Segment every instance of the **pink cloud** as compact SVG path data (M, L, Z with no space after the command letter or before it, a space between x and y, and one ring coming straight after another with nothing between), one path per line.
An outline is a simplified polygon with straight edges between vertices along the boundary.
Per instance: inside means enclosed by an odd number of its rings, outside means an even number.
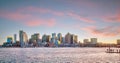
M120 35L120 31L118 27L109 26L102 28L100 28L100 29L93 26L94 27L86 27L81 29L93 35L97 35L103 37L114 37Z
M59 11L55 12L57 11L51 11L52 14L59 16L64 16L64 13L62 12L57 12Z
M8 19L15 20L17 21L18 20L26 19L32 17L30 14L23 14L16 12L0 12L0 17Z
M49 14L47 13L57 16L63 16L65 14L62 12L53 10L45 8L41 8L35 7L29 6L31 7L27 7L16 10L19 12L26 12L27 11L31 13L38 13Z
M107 16L109 17L104 17L103 20L107 22L120 22L120 16Z
M34 13L40 14L38 13L42 14L40 13L47 14L51 14L57 16L63 16L61 17L68 15L71 19L72 17L80 21L86 22L89 23L95 23L95 21L85 17L83 17L79 15L72 12L65 12L67 13L62 12L49 9L41 8L34 7L30 6L32 7L27 7L18 9L14 12L9 12L11 11L7 12L2 12L0 16L8 19L17 20L25 20L31 18L35 18L36 14L35 16Z
M108 15L101 17L105 22L120 22L120 12L116 12L116 14Z
M91 23L95 23L95 21L85 17L83 17L79 15L72 12L68 12L67 15L76 19L84 22Z
M57 11L49 9L41 8L31 7L27 7L27 8L20 10L23 11L35 12L40 13L46 13L47 15L47 13L57 16L65 16L66 14L70 16L70 17L74 17L76 19L86 22L90 23L94 23L95 21L92 20L81 16L71 12L66 11L66 13L59 11Z
M34 18L36 16L38 15L34 15L34 13L41 14L41 13L45 14L49 14L57 16L62 16L65 14L62 12L53 10L44 8L40 8L29 6L31 7L20 8L13 12L9 11L4 11L6 10L0 11L0 17L8 19L17 20L25 19Z
M30 20L26 22L25 21L25 25L33 27L36 26L45 26L52 27L56 24L55 19L50 19L46 20L42 19L36 19L38 20L34 19L36 20Z
M42 26L40 25L45 26L50 26L51 27L55 25L56 24L56 20L54 19L49 18L45 19L39 19L39 18L36 14L36 13L39 14L40 13L41 15L41 13L45 14L43 13L47 14L51 14L57 16L61 16L62 17L67 15L68 16L71 18L74 18L80 21L86 22L89 23L95 23L95 21L85 17L83 17L75 13L71 12L65 12L67 13L62 12L49 9L42 8L32 7L27 7L23 8L20 8L13 12L9 11L0 11L0 17L7 19L12 19L10 20L16 21L20 23L24 24L28 26Z
M52 27L56 24L56 20L52 18L43 19L41 18L35 17L37 16L30 13L29 14L21 13L20 11L12 12L8 11L10 12L6 11L0 11L0 17L11 20L11 21L15 21L19 23L21 23L27 26L32 26L30 27L34 26L32 27L37 26L45 26Z

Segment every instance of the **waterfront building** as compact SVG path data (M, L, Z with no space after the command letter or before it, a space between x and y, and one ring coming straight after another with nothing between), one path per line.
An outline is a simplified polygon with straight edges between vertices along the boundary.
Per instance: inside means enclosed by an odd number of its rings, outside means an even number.
M28 43L28 38L26 32L25 32L21 30L19 32L20 46L22 47L26 47L26 46Z
M88 40L90 39L84 39L83 42L83 46L87 47L94 46L90 44L92 43Z
M72 34L68 33L65 35L65 42L69 44L73 44L78 42L78 38L77 35Z
M55 43L57 39L56 34L57 33L52 33L52 37L51 41L54 43Z
M32 35L31 38L32 40L36 40L36 42L39 42L40 38L40 34L38 33L36 33Z
M117 45L120 45L120 39L117 39Z
M47 39L47 35L45 33L42 37L42 42L47 42L46 37Z
M46 37L46 42L50 42L51 41L51 37L52 36L48 35Z
M52 33L52 38L56 38L56 33Z
M7 37L7 43L12 43L13 42L13 38L11 37Z
M74 42L74 34L71 34L70 44L73 44Z
M17 35L15 33L14 36L14 42L15 44L17 40L16 39Z
M60 42L62 42L62 34L60 33L58 33L57 37Z
M97 38L91 38L91 44L97 44Z
M65 41L65 37L62 37L62 42L64 45Z
M89 44L89 39L84 39L83 42L85 44Z
M117 47L120 47L120 39L117 39Z
M34 48L35 46L39 46L41 44L40 35L39 33L34 33L36 34L31 35L31 38L29 42L33 43Z
M42 42L50 42L51 40L51 36L49 35L44 34L42 37Z
M89 45L90 46L94 47L97 46L97 38L91 38L91 41Z
M71 41L71 34L68 32L65 36L65 43L69 43L70 45Z
M78 42L78 37L79 36L75 35L73 37L73 42L76 43Z

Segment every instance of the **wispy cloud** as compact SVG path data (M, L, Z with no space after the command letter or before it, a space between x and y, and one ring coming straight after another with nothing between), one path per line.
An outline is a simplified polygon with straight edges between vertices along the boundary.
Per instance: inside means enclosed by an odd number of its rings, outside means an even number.
M67 12L70 10L65 10L64 12L62 11L57 11L52 9L40 8L34 7L30 6L32 7L28 7L21 9L23 10L18 10L21 12L26 12L27 11L32 13L33 12L38 13L49 14L61 17L66 16L66 15L70 17L70 18L74 18L80 21L86 22L89 23L95 23L95 21L86 17L81 16L73 12Z
M51 18L45 18L47 19L43 18L45 19L41 18L41 20L38 16L40 13L40 15L49 14L60 17L61 18L67 15L68 17L77 19L77 21L82 21L88 23L94 23L96 22L88 18L84 17L72 12L68 12L66 11L65 13L61 11L57 11L49 9L43 8L34 7L30 6L31 7L26 7L17 9L13 11L5 11L7 10L0 11L0 17L7 19L11 19L11 20L19 22L28 26L42 26L40 25L45 26L43 25L48 26L52 26L56 24L56 22L55 17L53 20L52 17L54 16L51 16Z
M55 19L46 19L48 20L42 19L36 19L34 20L30 20L25 22L25 25L32 27L37 26L42 26L53 27L56 23Z
M42 13L42 14L51 14L56 16L63 16L64 14L63 12L57 11L56 10L48 9L47 8L33 7L34 6L24 7L24 8L20 8L20 9L18 9L17 11L20 12L24 13L25 11L26 13L29 12L29 13ZM27 12L26 11L27 11Z
M68 12L67 15L76 19L80 21L86 22L89 23L95 23L95 21L91 19L81 16L72 12Z
M21 12L21 11L12 12L8 11L0 11L0 17L13 21L24 24L24 25L32 27L39 26L43 26L52 27L56 24L56 20L53 18L47 18L45 19L37 17L37 16L30 13L28 14L27 12L26 14ZM29 8L29 10L30 10L30 9Z
M110 13L109 15L105 15L101 17L98 18L101 18L103 21L108 22L120 22L120 13L120 9L118 9L119 11L116 11L114 14Z
M120 13L119 15L111 16L109 16L103 17L103 20L107 22L120 22Z
M92 27L86 27L81 29L87 32L93 34L91 35L96 35L104 37L114 37L120 35L120 32L119 27L108 26L103 28L98 28L94 26Z
M3 11L1 12L0 13L0 17L7 19L17 20L16 21L18 20L27 19L33 16L29 14L23 14L18 12L14 12L4 11L6 12Z

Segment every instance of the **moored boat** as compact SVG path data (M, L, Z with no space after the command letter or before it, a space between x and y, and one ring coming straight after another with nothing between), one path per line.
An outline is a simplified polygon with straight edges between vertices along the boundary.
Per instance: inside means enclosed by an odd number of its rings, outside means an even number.
M113 49L109 48L110 49L106 49L108 50L104 52L108 53L120 53L120 49Z

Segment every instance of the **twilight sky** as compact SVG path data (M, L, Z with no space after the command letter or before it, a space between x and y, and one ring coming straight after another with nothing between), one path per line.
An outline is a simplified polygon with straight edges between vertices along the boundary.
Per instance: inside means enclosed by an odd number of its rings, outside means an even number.
M63 37L66 33L70 32L70 33L78 35L78 37L79 41L83 42L83 39L88 38L94 38L94 37L98 38L99 43L100 42L109 43L116 43L116 39L120 39L120 0L0 0L0 44L1 44L6 41L7 36L13 36L13 34L17 34L17 40L19 40L19 30L23 30L27 33L29 38L30 38L31 35L35 33L40 33L41 38L43 34L46 34L51 35L51 33L62 33Z

